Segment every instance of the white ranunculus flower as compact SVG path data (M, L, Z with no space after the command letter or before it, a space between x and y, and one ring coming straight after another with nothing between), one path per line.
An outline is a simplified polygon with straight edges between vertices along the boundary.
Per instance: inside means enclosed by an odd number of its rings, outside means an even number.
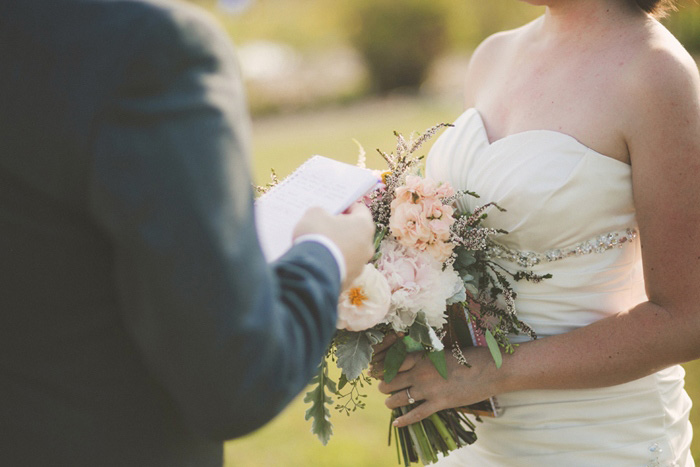
M360 275L347 290L342 293L339 300L337 328L356 332L366 330L383 321L389 309L391 302L391 291L387 281L381 273L372 264L367 264Z

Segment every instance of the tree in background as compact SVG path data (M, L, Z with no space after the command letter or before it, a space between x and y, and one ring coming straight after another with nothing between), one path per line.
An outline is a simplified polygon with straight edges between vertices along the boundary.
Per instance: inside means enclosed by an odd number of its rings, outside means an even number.
M356 7L350 40L364 58L367 64L374 90L383 93L399 88L416 89L422 84L432 63L447 48L447 13L438 2L427 2L423 0L403 0L398 8L395 0L361 0Z

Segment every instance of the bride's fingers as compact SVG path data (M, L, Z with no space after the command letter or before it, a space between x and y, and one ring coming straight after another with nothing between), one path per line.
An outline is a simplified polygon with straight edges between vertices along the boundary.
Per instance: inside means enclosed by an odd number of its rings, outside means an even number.
M406 406L421 400L420 393L416 388L410 387L396 392L389 396L385 401L385 405L390 409ZM413 399L413 402L410 400Z
M409 387L413 384L409 377L408 373L398 373L389 383L385 380L381 381L377 387L379 391L385 394L391 394L399 391L407 387Z
M421 353L415 352L417 353L408 354L404 360L399 368L398 373L406 372L410 370L416 366L416 358L424 358L424 355Z
M371 360L370 367L369 374L374 378L384 379L384 358L376 360ZM416 365L415 355L410 354L406 356L403 362L399 368L398 373L403 373L404 371L408 371Z
M373 362L370 365L369 373L371 377L378 379L383 379L384 366L382 361L377 363Z
M383 363L371 363L369 369L369 375L373 378L380 380L384 380L384 368Z
M385 360L387 352L387 350L385 350L379 353L375 353L372 355L371 364L374 364L381 363Z
M413 370L418 363L426 357L421 352L414 352L409 354L408 354L397 371L395 372L399 375L402 373ZM372 363L372 367L375 368L377 372L381 371L382 377L384 374L384 370L385 366L383 361L380 363Z
M440 409L428 401L419 405L409 412L395 419L393 425L397 427L402 427L416 423L428 417Z

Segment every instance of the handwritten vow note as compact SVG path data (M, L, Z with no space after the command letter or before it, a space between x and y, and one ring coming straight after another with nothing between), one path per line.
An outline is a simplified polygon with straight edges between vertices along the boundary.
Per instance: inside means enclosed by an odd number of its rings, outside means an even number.
M276 260L292 246L293 229L308 209L312 207L320 207L332 214L340 214L377 185L379 180L369 170L320 156L314 156L299 167L289 176L256 201L256 226L263 251L268 262Z

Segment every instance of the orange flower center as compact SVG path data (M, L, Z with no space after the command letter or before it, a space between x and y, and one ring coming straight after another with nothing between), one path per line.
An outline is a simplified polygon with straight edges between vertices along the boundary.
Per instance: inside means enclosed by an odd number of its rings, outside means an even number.
M349 290L348 294L350 303L354 306L363 306L364 301L368 299L368 295L365 295L364 290L360 287L356 287Z

